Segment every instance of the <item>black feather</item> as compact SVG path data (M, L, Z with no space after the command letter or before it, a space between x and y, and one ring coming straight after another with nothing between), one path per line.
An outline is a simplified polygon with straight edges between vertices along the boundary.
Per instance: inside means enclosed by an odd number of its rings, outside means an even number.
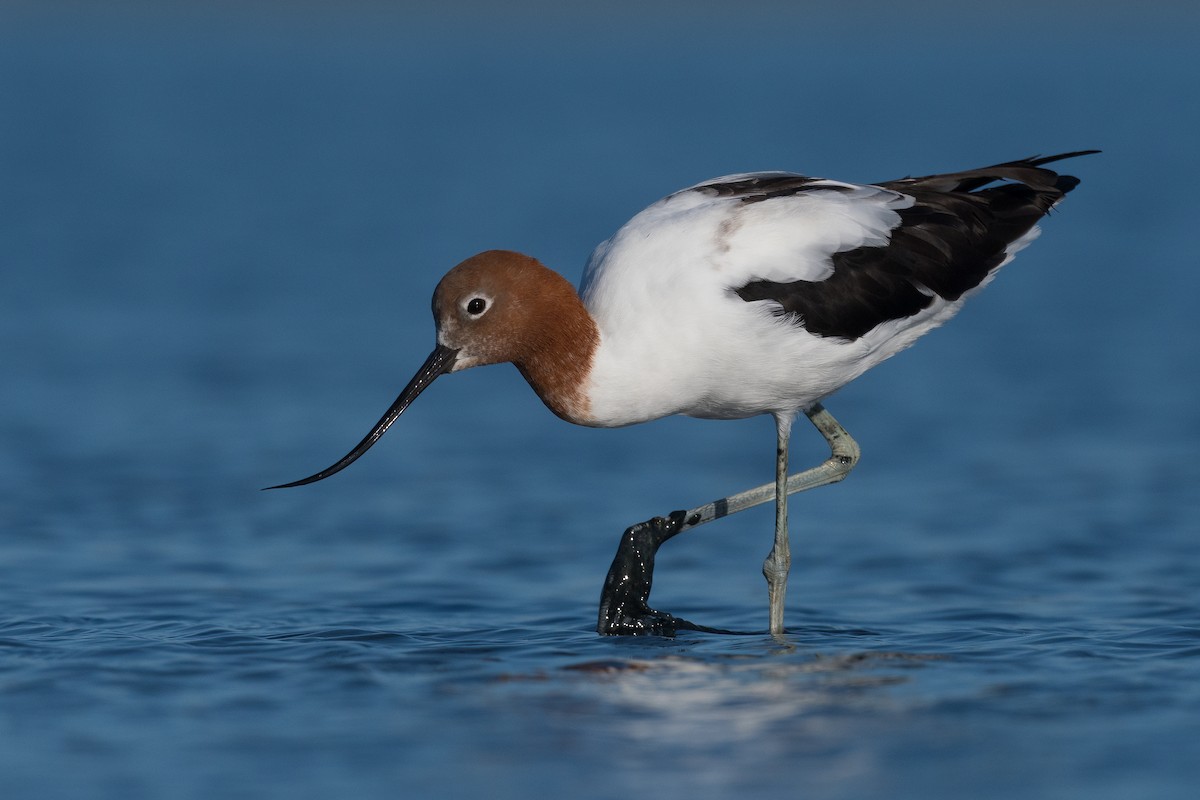
M822 281L753 281L733 290L744 300L777 302L781 314L791 315L808 331L821 336L857 339L885 321L912 316L931 304L935 295L952 302L979 285L1004 260L1006 247L1029 231L1046 212L1080 181L1042 167L1046 163L1098 151L1081 151L1054 156L1030 158L973 170L883 182L877 185L913 197L913 206L898 211L899 224L891 230L889 242L881 246L864 246L831 254L833 273ZM774 191L817 189L793 176L791 183L752 186L746 180L726 193L743 195L746 202L768 199Z

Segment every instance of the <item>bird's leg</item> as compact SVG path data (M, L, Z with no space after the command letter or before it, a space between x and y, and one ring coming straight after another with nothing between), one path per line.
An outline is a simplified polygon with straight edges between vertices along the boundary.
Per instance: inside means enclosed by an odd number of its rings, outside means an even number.
M787 579L791 563L787 508L787 490L789 444L792 415L776 416L777 437L775 495L775 534L773 546L763 565L763 573L768 585L769 605L769 632L777 637L784 632L783 621Z
M791 565L786 496L840 481L854 468L860 457L860 447L830 413L818 404L804 413L830 445L830 457L815 467L787 477L788 451L791 419L777 418L778 441L776 467L776 480L773 493L776 503L775 543L764 564L763 571L768 583L770 634L779 636L784 632L783 619L787 577ZM769 485L739 495L743 497L768 489ZM734 507L729 513L742 509ZM748 497L744 502L749 503L753 499Z
M679 533L775 499L779 493L779 462L775 481L686 511L678 511L637 524L626 530L605 582L601 598L598 631L602 634L648 634L671 635L677 630L715 631L650 608L647 603L652 583L654 557L660 544ZM859 460L860 452L857 444L831 414L818 404L804 413L831 446L831 456L819 465L786 478L786 496L840 481L850 472ZM786 535L786 511L782 526ZM783 471L786 475L786 451Z

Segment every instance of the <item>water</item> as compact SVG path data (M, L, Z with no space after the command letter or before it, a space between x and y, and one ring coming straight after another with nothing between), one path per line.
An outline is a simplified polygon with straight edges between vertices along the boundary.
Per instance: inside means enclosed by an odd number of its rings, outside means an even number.
M747 796L1053 798L1191 797L1200 773L1200 574L1195 215L1198 14L1185 4L1127 12L1118 5L964 11L954 6L712 9L664 6L657 11L384 7L365 3L291 10L6 5L0 12L0 610L0 796L14 798ZM864 447L864 462L846 483L794 499L789 636L600 639L592 631L598 589L625 525L770 479L771 423L670 420L621 431L576 430L548 415L510 367L474 371L437 382L372 453L338 478L296 491L257 491L326 466L363 435L432 347L427 295L446 267L487 246L529 250L576 280L589 249L648 201L703 177L765 167L870 181L1091 146L1106 153L1070 164L1084 182L1034 245L952 324L842 392L827 404ZM654 603L703 624L761 631L767 620L760 565L770 542L770 510L754 510L671 541L660 554ZM792 463L821 460L820 437L798 425Z

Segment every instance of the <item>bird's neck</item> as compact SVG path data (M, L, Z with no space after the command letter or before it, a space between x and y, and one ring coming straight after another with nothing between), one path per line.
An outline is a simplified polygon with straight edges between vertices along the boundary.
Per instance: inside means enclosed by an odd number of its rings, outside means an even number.
M560 418L572 423L587 425L591 417L588 383L596 352L600 344L599 329L571 284L561 276L549 270L554 277L543 285L535 307L541 310L529 320L521 355L512 361L547 407Z

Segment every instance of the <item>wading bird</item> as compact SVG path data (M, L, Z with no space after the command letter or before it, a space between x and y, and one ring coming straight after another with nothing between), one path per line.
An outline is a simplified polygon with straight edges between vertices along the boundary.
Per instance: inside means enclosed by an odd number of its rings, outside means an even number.
M790 562L787 495L844 479L860 457L857 444L821 404L822 399L948 320L1038 233L1038 221L1079 182L1044 165L1097 151L1091 150L1013 161L979 169L860 185L776 171L742 174L713 179L672 194L643 210L594 251L578 294L567 280L529 256L499 249L474 255L448 271L432 296L437 342L433 352L371 432L344 458L316 475L271 489L310 484L338 472L365 453L435 377L473 367L511 361L550 410L569 423L599 427L623 426L677 414L721 420L771 414L777 423L776 481L691 510L654 518L626 530L602 592L598 632L672 634L678 629L710 630L648 607L654 557L660 543L682 531L773 499L776 507L774 545L765 561L771 633L783 633L784 599ZM813 468L788 477L788 446L793 420L803 412L831 446L831 458Z

